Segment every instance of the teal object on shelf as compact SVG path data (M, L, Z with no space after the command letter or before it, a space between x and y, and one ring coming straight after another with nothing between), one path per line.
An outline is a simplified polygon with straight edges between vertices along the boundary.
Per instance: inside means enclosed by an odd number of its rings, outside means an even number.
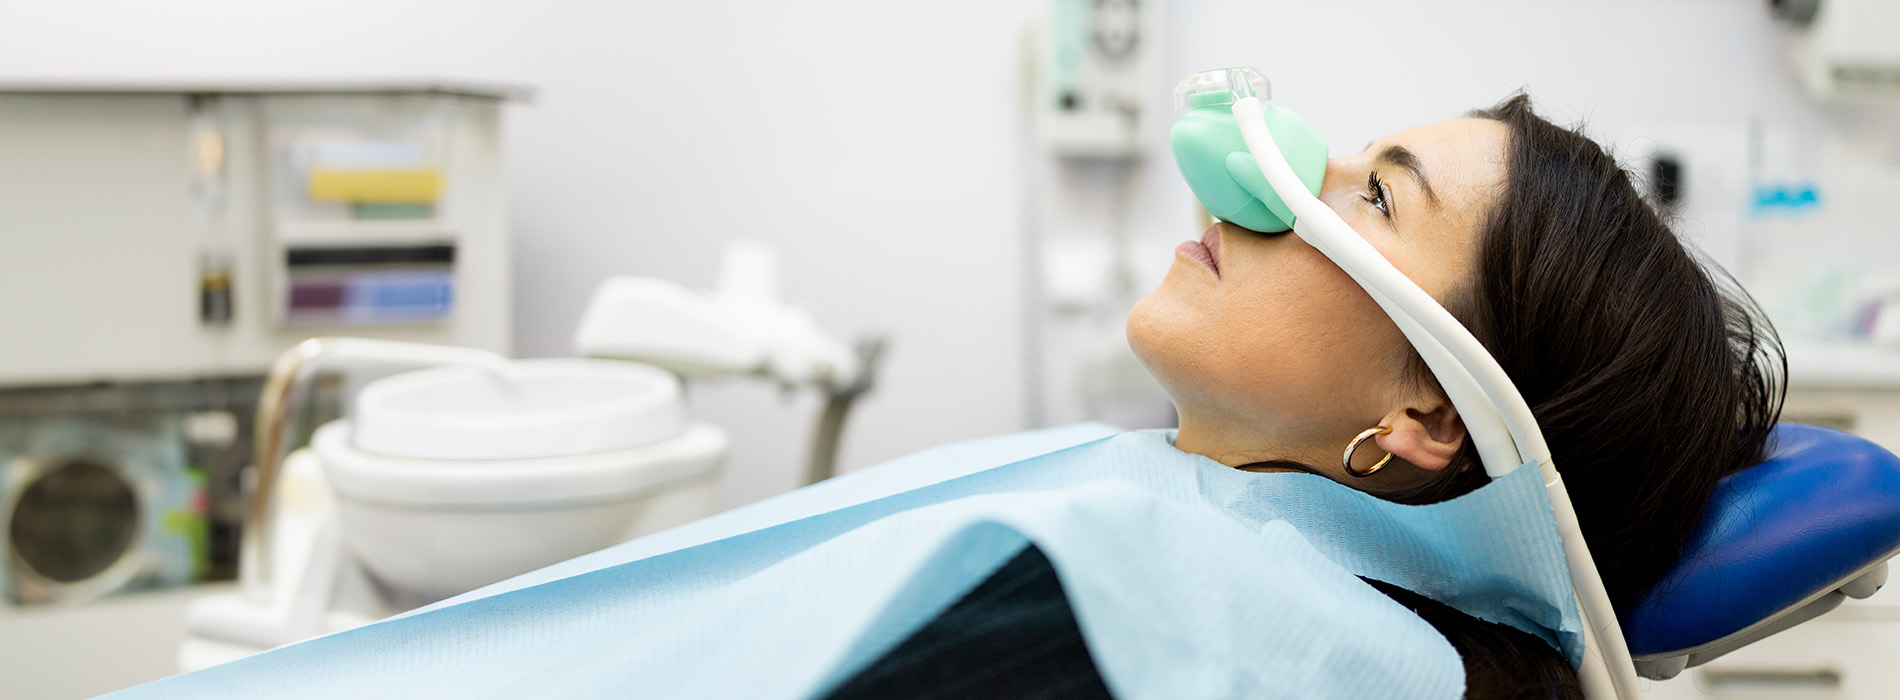
M1177 90L1177 106L1187 108L1181 119L1171 128L1169 140L1179 169L1197 198L1213 217L1252 230L1269 233L1291 230L1296 218L1264 179L1236 124L1230 107L1239 95L1265 97L1266 80L1250 69L1236 68L1191 75ZM1264 116L1276 143L1303 184L1317 196L1326 170L1328 146L1315 130L1290 109L1263 104Z

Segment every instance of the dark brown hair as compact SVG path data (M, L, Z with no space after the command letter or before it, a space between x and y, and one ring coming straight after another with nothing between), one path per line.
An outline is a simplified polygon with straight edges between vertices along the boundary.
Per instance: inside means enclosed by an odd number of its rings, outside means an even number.
M1546 642L1530 634L1505 625L1487 622L1398 586L1362 577L1365 582L1415 614L1439 631L1460 656L1465 674L1465 698L1476 700L1584 700L1580 680L1565 658Z
M1576 130L1560 127L1536 115L1522 92L1470 116L1501 122L1509 131L1505 183L1480 229L1472 283L1442 301L1498 361L1529 404L1548 442L1600 574L1620 614L1677 560L1721 478L1761 461L1784 399L1785 355L1772 327L1751 299L1719 268L1699 262L1609 152ZM1580 697L1574 674L1556 651L1526 635L1514 636L1447 607L1429 615L1417 597L1385 585L1379 590L1417 610L1465 656L1469 697ZM1440 478L1407 492L1381 495L1403 503L1433 503L1475 490L1489 481L1474 445L1468 439ZM1409 373L1420 384L1443 394L1423 360L1413 353Z
M1521 93L1471 116L1499 121L1510 130L1506 184L1480 232L1475 281L1450 308L1496 358L1532 408L1563 478L1604 583L1619 610L1641 595L1678 558L1719 479L1760 461L1782 404L1785 361L1780 343L1759 309L1726 274L1697 260L1610 153L1577 131L1558 126L1534 114L1529 98ZM1408 496L1407 501L1441 500L1484 484L1476 449L1467 441L1442 480Z

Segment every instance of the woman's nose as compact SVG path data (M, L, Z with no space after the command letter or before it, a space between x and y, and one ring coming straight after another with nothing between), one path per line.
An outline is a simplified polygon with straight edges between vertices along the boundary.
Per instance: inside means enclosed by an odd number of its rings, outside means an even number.
M1333 204L1330 196L1350 187L1355 178L1351 173L1353 166L1349 161L1342 159L1329 159L1321 185L1319 197L1322 201L1326 201L1329 205Z

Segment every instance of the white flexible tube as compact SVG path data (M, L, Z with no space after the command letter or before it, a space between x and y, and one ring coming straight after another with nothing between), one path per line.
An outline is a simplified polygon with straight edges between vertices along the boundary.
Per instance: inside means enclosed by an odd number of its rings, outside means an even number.
M1381 290L1355 277L1413 344L1459 411L1459 415L1478 450L1488 473L1495 478L1528 461L1519 451L1491 398L1484 392L1461 362L1402 307ZM1309 241L1323 236L1318 234L1300 233L1302 239ZM1330 259L1333 253L1322 249ZM1503 471L1491 472L1495 468Z
M1609 599L1607 589L1599 575L1563 481L1559 478L1546 484L1571 574L1572 582L1583 616L1586 650L1585 669L1591 669L1591 660L1586 656L1594 652L1602 655L1597 670L1608 674L1608 678L1596 678L1594 691L1591 677L1583 676L1586 697L1614 697L1634 700L1641 697L1641 691L1626 640Z
M1496 479L1527 463L1537 463L1543 475L1564 548L1584 627L1585 656L1579 674L1587 697L1635 700L1641 696L1633 663L1605 587L1595 567L1575 513L1533 414L1509 377L1470 332L1410 279L1404 276L1301 183L1273 140L1257 97L1243 97L1231 109L1242 136L1268 182L1296 217L1295 233L1324 254L1370 293L1418 350L1448 393L1480 452L1488 474Z

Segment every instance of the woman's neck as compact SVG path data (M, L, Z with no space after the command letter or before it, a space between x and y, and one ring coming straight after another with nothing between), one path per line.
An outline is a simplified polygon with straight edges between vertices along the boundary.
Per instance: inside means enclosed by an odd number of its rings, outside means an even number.
M1283 461L1306 463L1312 458L1309 450L1300 449L1264 431L1240 428L1227 421L1197 419L1194 415L1184 411L1180 415L1180 426L1175 439L1175 447L1184 452L1201 455L1227 466L1234 467L1262 462Z

